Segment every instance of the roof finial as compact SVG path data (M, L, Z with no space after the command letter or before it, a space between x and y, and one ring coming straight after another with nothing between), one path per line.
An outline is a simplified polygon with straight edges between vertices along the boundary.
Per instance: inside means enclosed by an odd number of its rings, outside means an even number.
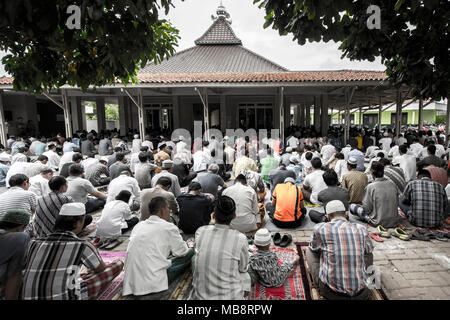
M223 4L222 0L220 2L220 4L216 11L217 17L213 15L211 15L212 20L216 21L217 20L221 18L226 20L227 22L231 24L232 22L231 18L230 20L230 15L227 11Z

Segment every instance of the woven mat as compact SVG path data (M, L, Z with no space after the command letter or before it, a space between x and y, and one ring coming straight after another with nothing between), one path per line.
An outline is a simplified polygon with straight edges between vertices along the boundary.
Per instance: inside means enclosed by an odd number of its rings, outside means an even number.
M302 272L305 291L308 291L306 295L308 300L327 300L319 294L319 290L314 282L311 274L309 268L306 258L306 251L308 248L308 242L296 242L297 250L300 257L300 268L304 270L304 272ZM388 300L382 289L372 289L369 300Z
M258 283L251 288L250 295L247 296L247 300L306 300L306 294L302 278L302 272L300 266L296 266L293 275L291 275L281 287L275 288L267 288L262 286ZM274 248L270 248L278 255L279 263L292 262L297 257L297 253L294 249Z
M123 270L111 283L106 289L96 300L118 300L121 295L123 284L124 274ZM99 251L100 255L105 263L108 264L114 261L120 260L125 261L126 252L122 251L123 252L113 252Z

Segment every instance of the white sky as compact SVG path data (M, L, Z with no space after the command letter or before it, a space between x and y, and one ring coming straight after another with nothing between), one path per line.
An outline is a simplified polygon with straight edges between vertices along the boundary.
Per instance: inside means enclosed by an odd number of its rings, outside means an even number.
M253 4L253 0L223 0L223 4L231 15L233 29L237 36L242 40L245 47L292 71L309 70L337 70L346 69L385 70L379 59L375 62L342 60L338 43L331 42L325 43L307 43L303 47L292 41L292 35L281 37L278 32L270 28L263 29L265 11ZM178 51L194 46L194 41L206 31L212 23L211 14L215 14L221 0L173 0L175 7L171 9L167 17L180 32L180 37ZM5 74L3 66L0 64L0 76ZM5 54L0 53L0 58Z

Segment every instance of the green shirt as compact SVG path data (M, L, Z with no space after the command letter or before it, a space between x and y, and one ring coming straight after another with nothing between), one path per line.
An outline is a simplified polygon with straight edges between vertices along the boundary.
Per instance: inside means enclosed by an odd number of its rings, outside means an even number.
M269 174L270 171L277 168L279 165L279 160L278 160L271 156L268 156L266 157L260 161L261 165L261 175L263 179L263 181L267 183L269 182L268 178Z

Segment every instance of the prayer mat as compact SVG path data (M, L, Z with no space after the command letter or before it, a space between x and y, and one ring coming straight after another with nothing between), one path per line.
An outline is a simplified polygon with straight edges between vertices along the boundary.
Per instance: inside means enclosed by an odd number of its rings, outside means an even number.
M300 266L296 266L293 273L281 287L273 288L267 288L257 283L253 286L252 286L250 294L245 298L248 300L307 300L306 291L303 284L302 273ZM269 249L276 252L280 264L286 262L292 262L297 257L297 253L294 249L274 248Z
M306 300L325 300L327 299L320 295L318 287L314 282L311 274L309 268L306 258L306 252L309 244L306 242L296 242L297 250L300 260L299 264L302 271L302 281L303 281L306 294ZM371 289L369 300L389 300L382 289Z
M294 231L309 230L313 230L313 229L316 224L312 221L311 220L309 216L309 211L313 208L305 207L307 209L307 213L301 225L295 229L291 228L280 228L278 227L273 223L271 218L266 213L265 220L265 228L272 232L277 232ZM324 210L323 206L315 208L313 209L320 212L324 212Z
M124 274L123 270L100 295L96 300L120 300L123 286ZM123 261L125 260L126 252L122 251L120 252L116 252L100 251L100 255L106 264L119 260Z

